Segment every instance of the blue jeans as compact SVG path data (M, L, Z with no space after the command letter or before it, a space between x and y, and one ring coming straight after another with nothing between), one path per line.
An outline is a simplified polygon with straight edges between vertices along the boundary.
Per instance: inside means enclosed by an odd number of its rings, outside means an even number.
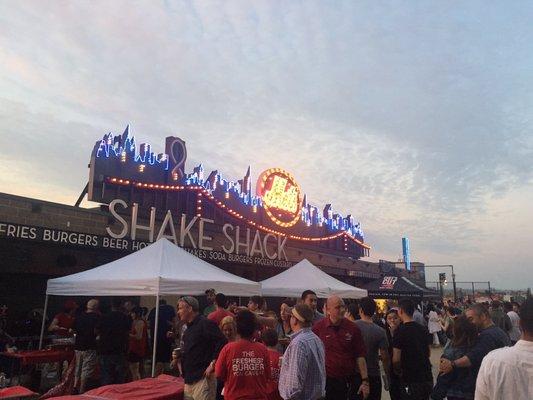
M126 356L123 354L113 354L105 355L100 355L101 384L104 385L115 384L119 384L124 383L125 379L127 366L126 361Z

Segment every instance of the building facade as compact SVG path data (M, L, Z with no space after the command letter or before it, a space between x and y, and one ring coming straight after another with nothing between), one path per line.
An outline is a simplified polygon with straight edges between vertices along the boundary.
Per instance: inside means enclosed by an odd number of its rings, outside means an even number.
M83 208L0 193L0 304L7 304L12 313L19 314L33 308L42 307L47 279L78 272L110 262L164 237L197 256L231 273L256 281L263 280L280 272L305 258L337 278L356 286L381 277L392 268L416 281L423 282L423 264L412 263L411 272L390 263L374 263L363 260L370 255L371 247L365 242L361 225L350 215L344 217L334 212L329 204L320 208L310 204L292 174L278 168L272 168L258 175L254 192L250 167L240 181L225 180L217 170L205 175L201 164L189 174L185 174L186 146L181 139L173 137L166 138L165 153L155 154L147 143L137 147L128 129L121 136L107 135L96 143L91 155L88 190L88 199L94 203L94 208ZM143 266L132 266L132 275Z

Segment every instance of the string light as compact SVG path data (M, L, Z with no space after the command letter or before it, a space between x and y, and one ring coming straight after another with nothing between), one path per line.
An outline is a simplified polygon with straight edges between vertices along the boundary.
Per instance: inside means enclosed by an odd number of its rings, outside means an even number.
M229 199L231 191L235 194L235 198L247 206L257 204L262 207L274 223L283 228L287 228L296 225L300 220L307 226L326 227L335 231L345 231L362 243L364 236L359 224L354 222L353 217L344 218L338 215L333 219L333 212L330 207L324 217L311 204L302 204L300 187L296 183L292 175L280 168L272 168L267 170L268 174L260 176L258 188L264 191L268 183L271 189L277 189L263 196L251 196L249 181L249 171L247 175L248 183L245 188L239 183L226 180L218 173L211 189L221 185L225 188L224 198ZM95 151L96 158L114 158L123 163L138 163L140 173L145 172L147 166L149 170L156 168L169 170L170 158L168 154L157 154L152 151L152 147L148 144L144 143L137 147L135 137L130 134L128 125L122 135L115 135L111 133L104 135ZM185 177L186 186L195 184L205 188L203 169L201 165L194 169L193 173ZM180 179L180 175L176 172L172 172L170 180L177 183ZM279 216L279 210L289 213L292 218ZM279 190L285 181L288 187L284 190ZM166 190L177 190L175 187ZM295 204L294 198L298 198ZM138 187L148 187L143 185ZM305 207L304 212L301 207Z
M206 197L214 202L213 204L237 219L244 220L247 224L265 232L288 238L292 240L315 242L319 242L333 240L338 238L344 235L345 247L348 251L347 244L348 239L357 244L365 249L370 250L370 246L359 240L346 231L341 231L331 235L322 237L308 237L285 233L262 225L250 220L227 206L222 201L218 200L202 186L165 185L161 185L138 182L110 177L106 179L110 183L125 186L131 185L139 188L143 188L161 190L178 191L187 190L198 191L196 215L201 218L202 202L202 197Z

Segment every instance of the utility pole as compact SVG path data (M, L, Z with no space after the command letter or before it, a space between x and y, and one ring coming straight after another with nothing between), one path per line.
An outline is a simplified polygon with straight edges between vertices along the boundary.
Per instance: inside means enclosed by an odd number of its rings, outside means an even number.
M458 301L457 300L456 278L454 271L454 266L452 265L424 265L424 268L451 268L452 277L452 281L454 298L454 302ZM441 286L441 291L442 289L442 284Z

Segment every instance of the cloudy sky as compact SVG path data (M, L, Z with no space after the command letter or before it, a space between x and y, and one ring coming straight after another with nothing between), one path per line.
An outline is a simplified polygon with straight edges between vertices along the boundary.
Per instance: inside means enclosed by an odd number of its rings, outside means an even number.
M360 220L374 259L397 259L401 252L401 236L409 236L414 259L430 264L455 264L458 280L491 281L493 286L508 288L533 286L533 2L486 2L222 1L23 1L0 1L0 160L0 191L73 204L88 178L87 162L94 142L109 131L121 133L128 122L138 140L147 141L162 151L165 135L178 135L188 142L188 169L200 161L209 169L219 168L227 177L240 178L249 164L256 175L268 167L279 166L292 171L313 204L322 205L330 201L343 214L352 213Z

